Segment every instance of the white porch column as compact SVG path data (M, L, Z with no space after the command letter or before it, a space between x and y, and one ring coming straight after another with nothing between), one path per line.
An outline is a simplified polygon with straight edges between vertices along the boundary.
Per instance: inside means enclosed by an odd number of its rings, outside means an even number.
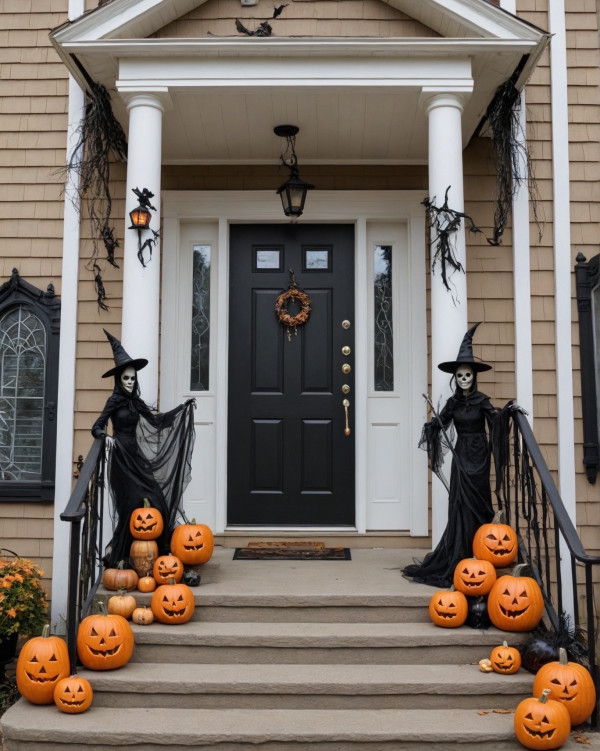
M138 232L130 228L129 213L139 204L133 189L147 189L155 195L149 202L157 209L152 214L151 226L156 232L160 226L161 161L162 115L166 108L165 93L135 93L127 97L129 115L128 157L126 191L126 227L124 233L123 303L121 340L125 349L132 358L143 357L148 359L148 365L138 373L142 397L149 405L156 405L158 396L160 282L160 240L153 245L151 259L148 248L144 250L145 268L138 258ZM153 237L150 230L142 231L142 245L146 239Z
M449 290L443 285L440 261L433 266L435 251L435 233L432 234L433 245L431 251L432 270L431 277L431 334L432 400L435 406L443 406L450 393L449 376L437 368L438 363L455 359L467 326L466 252L464 222L461 226L452 239L454 255L466 272L448 269ZM431 95L426 104L429 128L429 197L437 207L442 206L448 187L448 207L456 211L464 212L462 141L461 123L464 95L455 93L439 93ZM438 478L434 476L432 482L432 540L433 548L437 544L446 526L447 520L448 499L447 492ZM446 475L449 480L449 460Z

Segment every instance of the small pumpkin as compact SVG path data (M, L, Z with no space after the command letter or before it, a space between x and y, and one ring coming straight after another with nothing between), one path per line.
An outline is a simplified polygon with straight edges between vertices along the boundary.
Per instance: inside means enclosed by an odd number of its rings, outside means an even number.
M492 522L482 525L476 530L473 540L473 553L476 558L489 561L497 568L508 567L514 562L518 554L518 542L515 530L505 522L504 511L499 511L494 516Z
M130 516L129 528L132 536L136 539L143 540L155 540L162 534L164 527L164 522L160 510L152 507L148 499L144 498L142 507L134 509Z
M453 589L436 591L431 598L429 604L429 614L430 618L435 625L446 628L455 628L461 626L465 623L468 612L468 608L467 599L463 593Z
M153 594L151 601L151 608L156 620L162 623L169 624L183 624L190 620L193 615L195 607L194 595L188 586L171 578L168 584L160 585Z
M557 749L561 747L569 737L571 726L569 714L564 705L560 702L548 698L551 690L547 689L542 692L539 698L529 697L521 701L517 707L514 716L514 730L518 741L527 748L536 750Z
M155 579L153 575L148 574L148 575L140 577L137 588L140 592L144 593L148 593L153 592L156 588L157 584Z
M102 612L89 615L83 619L79 625L77 636L77 654L82 664L86 667L93 670L107 670L119 668L127 664L133 654L134 640L132 629L127 620L120 615L107 613L104 603L102 603Z
M533 686L534 695L548 688L551 692L550 698L563 703L569 713L572 726L578 725L586 721L590 716L596 704L596 693L593 679L586 668L578 663L568 661L567 652L562 646L559 650L559 659L544 665L539 669L535 677Z
M145 576L152 572L154 562L158 556L159 552L158 545L155 540L140 540L136 539L131 543L130 550L130 559L135 570L139 576Z
M172 554L166 554L158 557L155 561L153 567L153 575L155 580L160 584L168 583L170 578L174 578L176 582L181 582L184 572L184 565L180 558Z
M136 589L139 577L135 569L125 568L124 561L120 561L116 568L109 568L104 571L102 577L102 583L105 588L112 591L117 591L120 589L132 590Z
M531 631L538 625L543 614L544 606L543 596L538 584L532 577L519 575L524 567L516 566L512 575L504 575L497 579L488 596L488 614L493 625L501 630L515 632Z
M131 620L135 623L139 625L148 625L154 622L154 615L151 608L146 606L136 608L133 612Z
M479 560L475 558L467 558L458 562L455 568L453 578L454 589L459 591L468 596L478 596L488 594L496 580L496 570L492 563L486 560Z
M212 555L214 548L214 537L211 529L207 525L198 523L193 520L189 523L179 525L174 529L170 543L170 551L176 556L186 565L195 565L202 564L208 561Z
M87 679L75 674L62 679L56 685L53 696L54 702L60 711L69 714L79 714L84 712L91 706L93 699L93 690L91 684Z
M108 600L107 605L107 609L110 614L116 614L120 615L126 619L130 619L133 612L137 606L137 603L133 595L126 594L126 590L122 590L119 594L111 596Z
M50 636L50 625L45 624L41 636L33 637L25 642L19 654L16 667L16 674L17 687L21 695L34 704L49 704L53 702L54 690L59 681L70 674L70 663L67 645L64 640L57 636Z
M514 647L509 647L507 641L504 641L502 645L493 648L489 657L493 671L502 674L513 674L519 671L521 664L521 656L519 650Z

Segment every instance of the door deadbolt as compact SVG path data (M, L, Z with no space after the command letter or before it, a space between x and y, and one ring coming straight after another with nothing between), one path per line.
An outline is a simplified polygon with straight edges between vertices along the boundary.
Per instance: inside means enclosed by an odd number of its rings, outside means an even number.
M350 328L351 324L352 323L348 320L346 319L342 321L342 328L346 330Z
M348 356L351 354L351 349L350 347L346 345L347 346L343 346L341 351L343 355Z
M350 364L346 363L344 363L341 368L343 373L345 374L349 374L351 372L351 368Z
M343 384L341 388L342 393L346 395L350 393L351 389L351 387L347 384Z

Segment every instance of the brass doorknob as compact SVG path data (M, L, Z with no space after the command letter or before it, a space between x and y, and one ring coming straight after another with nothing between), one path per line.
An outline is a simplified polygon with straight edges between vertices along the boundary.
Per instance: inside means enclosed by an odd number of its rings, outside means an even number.
M351 390L351 387L347 384L343 384L341 388L342 393L345 394L349 394Z
M347 346L343 346L341 351L343 355L348 356L351 354L351 349L350 347L346 345Z

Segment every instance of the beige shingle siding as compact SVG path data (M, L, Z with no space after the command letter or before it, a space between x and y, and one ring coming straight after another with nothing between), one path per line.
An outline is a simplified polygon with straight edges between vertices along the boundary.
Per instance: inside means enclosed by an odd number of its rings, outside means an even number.
M0 6L0 283L6 282L15 266L23 278L44 291L51 282L59 294L61 289L63 200L61 194L61 177L55 172L64 165L67 100L67 73L49 43L48 32L66 19L67 0L49 0L43 3L20 0L5 0ZM2 546L34 560L45 572L44 584L49 588L52 571L53 504L2 502L0 506L0 538Z

